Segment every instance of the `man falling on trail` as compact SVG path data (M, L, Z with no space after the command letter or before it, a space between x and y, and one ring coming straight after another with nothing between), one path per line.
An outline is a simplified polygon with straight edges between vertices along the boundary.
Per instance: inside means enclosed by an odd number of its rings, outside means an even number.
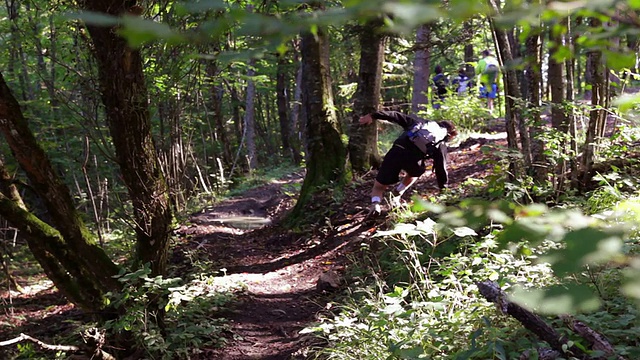
M485 50L481 52L483 58L479 60L476 66L475 71L478 76L478 82L480 85L480 98L487 98L487 108L492 114L494 107L494 102L498 95L498 86L497 84L500 73L500 66L498 60L493 55L490 50Z
M426 170L426 159L433 159L437 182L440 189L447 188L448 176L446 167L447 153L447 147L446 142L455 138L457 131L453 123L449 121L436 122L417 118L395 111L379 111L362 116L359 120L360 125L369 125L376 119L390 121L403 127L404 131L394 142L392 148L387 152L379 169L371 193L371 214L381 214L381 200L385 191L394 184L400 182L393 191L392 205L398 205L402 196L406 191ZM401 182L399 176L403 170L405 174Z

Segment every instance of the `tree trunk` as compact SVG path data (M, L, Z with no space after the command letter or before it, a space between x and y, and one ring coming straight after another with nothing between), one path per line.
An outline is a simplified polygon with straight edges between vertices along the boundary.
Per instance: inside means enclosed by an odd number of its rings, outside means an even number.
M566 82L565 71L565 61L556 59L560 47L564 45L564 35L556 30L552 27L549 34L550 39L548 76L551 99L551 121L553 128L563 135L568 133L568 121L565 109ZM555 186L557 192L564 192L566 182L565 175L567 173L566 162L559 158L555 170ZM562 140L558 144L560 153L567 153L567 145L566 141Z
M570 153L572 156L570 160L570 169L571 177L570 182L573 187L577 185L579 170L578 164L577 127L576 111L575 107L571 107L567 116L567 120L569 129L570 141ZM573 103L575 99L575 92L576 94L574 75L576 71L576 61L575 56L566 61L566 99L567 103ZM575 46L575 39L577 35L574 33L571 18L569 18L567 22L567 45L575 55L576 53Z
M231 147L231 143L224 124L224 115L222 109L224 91L216 77L219 76L217 63L213 60L207 62L207 74L212 84L210 88L212 113L215 131L212 135L216 142L222 149L222 155L223 163L229 165L233 162L233 157Z
M464 52L465 72L469 79L476 79L475 68L472 64L474 61L474 45L468 42L464 47ZM474 32L473 20L466 20L463 25L465 34L470 37L472 37Z
M530 167L531 161L531 157L530 140L527 126L522 116L520 108L516 103L516 99L521 99L521 94L515 70L511 67L505 67L504 64L509 64L513 62L513 56L511 52L511 46L505 31L495 26L493 19L490 19L491 28L494 34L497 46L497 54L504 74L505 94L505 117L507 137L507 144L510 149L518 149L516 129L517 125L519 129L520 141L522 145L522 152L525 165ZM521 167L516 163L512 161L511 166L512 175L516 177L520 177ZM500 13L500 9L496 0L488 0L490 4L496 13Z
M290 140L292 137L292 130L290 127L289 114L289 110L288 106L289 102L288 81L287 71L288 65L286 54L279 54L278 59L276 79L276 102L280 133L281 155L294 159L293 149Z
M536 182L543 183L547 179L548 166L546 157L544 153L544 142L539 138L545 125L541 119L541 84L542 80L540 51L541 43L541 28L537 28L526 40L527 77L528 95L527 109L530 117L532 137L532 167L531 172Z
M294 153L294 160L296 164L300 164L303 160L301 154L301 147L304 147L305 154L309 154L306 147L306 142L303 143L303 139L307 139L304 133L304 127L300 125L302 115L302 65L298 55L299 53L299 40L293 41L294 55L294 62L297 66L295 85L290 120L290 127L292 130L293 135L291 142Z
M0 72L0 119L0 131L4 136L15 158L29 179L32 188L47 208L53 227L26 210L23 203L10 188L3 188L0 198L0 214L24 235L32 252L47 274L60 290L71 301L88 311L98 311L104 307L103 299L105 292L119 289L120 285L114 277L118 272L118 268L97 244L82 221L82 217L77 211L68 188L53 169L50 161L30 130L17 101L11 93Z
M416 37L414 66L414 73L412 99L412 107L411 109L413 113L418 113L418 111L427 109L429 102L428 97L430 70L430 36L431 32L430 25L424 24L417 29Z
M589 122L586 134L585 144L583 150L582 167L582 171L585 175L582 180L584 186L588 179L587 174L589 174L595 159L597 140L597 133L599 124L604 118L604 111L601 107L604 103L604 91L605 87L604 66L602 63L602 52L597 50L593 50L588 53L588 64L587 68L591 71L585 76L590 80L591 88L591 101L592 107L590 111ZM590 26L595 27L601 26L601 21L592 17Z
M350 162L354 171L361 173L380 166L381 160L377 144L377 126L360 126L358 122L359 117L378 110L382 77L382 65L384 57L384 42L385 35L381 33L382 21L373 19L360 28L360 59L358 85L354 99L353 114L350 124L350 132L348 148Z
M136 248L136 261L140 264L150 263L153 276L165 274L169 242L171 231L172 212L170 206L168 189L156 156L156 150L152 136L147 91L142 68L142 59L139 51L128 47L127 42L119 36L115 28L93 25L87 25L94 47L94 55L97 60L102 99L105 106L108 126L112 137L119 167L133 205L137 239ZM124 14L128 9L126 0L82 0L82 5L85 10L118 16Z
M250 60L248 65L249 69L247 74L248 80L246 93L245 106L244 127L245 125L245 138L247 150L248 164L249 170L250 172L257 168L256 135L256 127L255 104L256 91L255 82L253 78L255 76L255 72L254 68L255 60Z
M289 215L288 220L292 223L307 220L304 216L313 214L314 210L326 210L325 204L314 203L313 198L324 186L331 185L332 189L341 188L348 179L346 168L346 149L341 140L342 132L340 125L335 113L330 75L329 50L329 42L324 28L319 27L316 34L308 33L303 33L301 47L303 74L302 83L303 97L302 102L306 117L306 129L308 145L308 152L306 174L298 200L295 207Z

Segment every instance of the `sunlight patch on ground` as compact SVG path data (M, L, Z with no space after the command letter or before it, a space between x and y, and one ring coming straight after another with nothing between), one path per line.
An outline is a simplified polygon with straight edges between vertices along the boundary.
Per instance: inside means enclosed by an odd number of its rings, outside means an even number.
M39 280L33 284L25 285L21 285L24 293L17 291L12 289L7 291L3 291L0 296L4 298L14 297L26 297L35 295L43 291L51 290L55 286L51 280L45 278Z
M230 274L216 278L216 284L223 286L238 286L240 283L249 293L260 294L268 294L272 295L285 294L293 292L303 292L316 287L316 277L311 277L312 281L308 277L303 275L306 267L301 264L294 264L266 273L238 273Z
M477 139L484 139L491 140L504 139L508 138L506 132L501 132L499 133L495 133L491 134L487 133L471 133L467 136L470 138Z

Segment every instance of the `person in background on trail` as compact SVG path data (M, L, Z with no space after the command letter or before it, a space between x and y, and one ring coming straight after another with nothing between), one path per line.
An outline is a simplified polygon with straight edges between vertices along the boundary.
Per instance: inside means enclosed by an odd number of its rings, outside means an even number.
M430 121L411 116L395 111L379 111L362 116L359 120L360 125L370 125L374 119L390 121L403 127L404 131L394 142L392 147L386 154L376 176L371 192L371 213L381 214L381 202L384 192L391 186L399 182L393 191L392 205L399 205L401 197L406 191L426 170L426 159L432 159L438 185L441 190L446 188L448 183L448 176L446 163L447 157L447 147L446 142L456 138L457 132L454 124L449 121ZM399 176L403 170L405 174L401 182Z
M498 95L498 87L497 83L500 72L499 62L493 55L490 50L484 50L482 53L483 58L479 60L476 66L476 74L478 74L480 89L480 98L487 98L487 107L490 112L493 112L494 106L494 102Z
M459 68L457 76L453 79L452 83L455 87L456 91L459 96L466 95L469 89L470 85L470 79L466 74L465 67L460 67L462 68Z
M434 94L432 102L434 109L440 109L443 100L446 98L448 91L449 80L445 74L444 75L443 68L439 65L437 65L434 70L434 75L432 79L433 84Z

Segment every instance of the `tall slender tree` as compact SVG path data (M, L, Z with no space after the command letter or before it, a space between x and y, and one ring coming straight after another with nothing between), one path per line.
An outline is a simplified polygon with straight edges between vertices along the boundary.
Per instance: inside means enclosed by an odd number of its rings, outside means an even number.
M418 27L416 34L415 55L413 68L414 68L413 88L411 104L412 104L411 108L412 112L416 113L420 110L425 110L429 102L428 98L430 69L430 60L431 56L430 47L431 29L429 24L423 24Z
M359 126L358 119L361 115L378 110L382 78L382 65L384 58L384 42L385 36L382 32L382 21L377 19L367 21L359 30L360 52L360 60L357 91L355 95L348 147L350 160L353 170L357 172L367 171L372 167L376 168L380 165L381 159L377 145L377 128L373 126Z

